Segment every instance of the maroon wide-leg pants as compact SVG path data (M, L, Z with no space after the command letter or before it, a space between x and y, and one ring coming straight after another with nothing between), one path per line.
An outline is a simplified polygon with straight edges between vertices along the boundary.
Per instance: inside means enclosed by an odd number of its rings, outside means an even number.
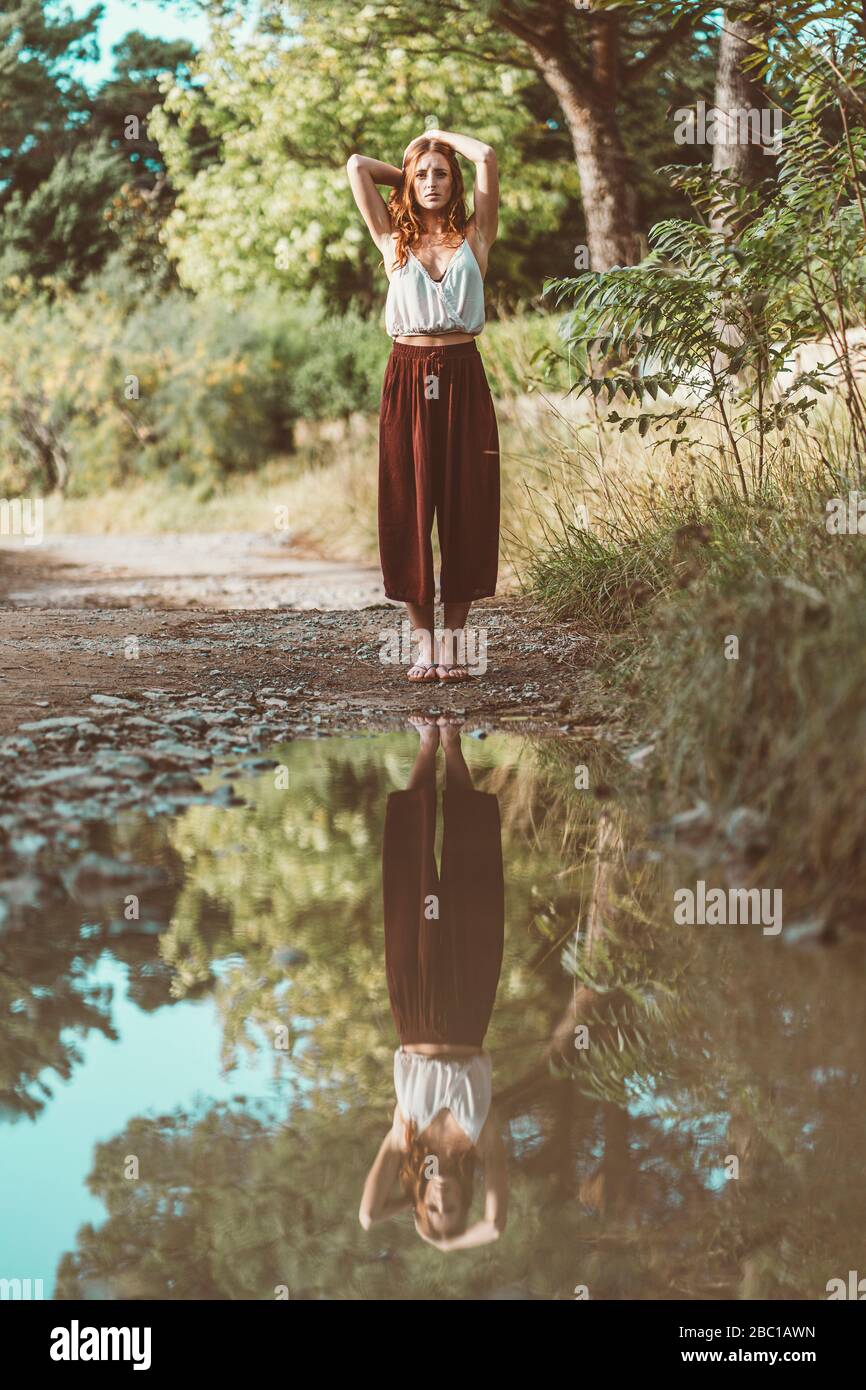
M393 1020L402 1045L429 1043L482 1047L495 1001L504 947L504 886L499 809L496 796L468 789L447 787L443 798L443 841L440 873L435 864L436 788L421 787L393 793L388 797L383 853L383 893L386 972ZM427 917L431 894L438 905L437 916Z
M390 598L424 606L435 601L431 532L435 512L441 557L440 596L442 602L468 602L495 594L499 544L499 440L492 397L476 342L430 347L394 343L385 372L380 412L378 517L380 555L386 595Z

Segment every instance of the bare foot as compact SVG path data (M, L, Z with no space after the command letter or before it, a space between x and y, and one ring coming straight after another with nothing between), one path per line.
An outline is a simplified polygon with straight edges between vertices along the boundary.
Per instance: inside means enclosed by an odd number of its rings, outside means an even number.
M455 661L454 656L465 656L465 640L462 630L456 630L440 638L436 674L438 679L444 681L464 681L469 679L469 671L465 662Z
M438 670L435 664L419 660L410 667L407 673L407 678L411 681L419 681L436 679Z
M436 746L439 742L440 732L436 716L410 716L407 721L419 735L423 747L429 745Z

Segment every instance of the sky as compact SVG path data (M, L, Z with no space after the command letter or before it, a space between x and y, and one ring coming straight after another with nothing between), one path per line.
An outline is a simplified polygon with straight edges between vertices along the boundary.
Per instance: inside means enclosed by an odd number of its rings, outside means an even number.
M284 1117L292 1096L272 1080L273 1052L262 1046L255 1055L240 1054L237 1069L224 1074L219 1066L222 1026L214 997L178 1001L147 1012L128 998L128 969L106 953L87 977L88 986L104 985L113 991L111 1019L119 1037L110 1040L97 1030L62 1033L63 1042L73 1042L81 1057L67 1081L45 1071L40 1078L50 1085L53 1097L36 1119L3 1124L0 1151L0 1228L3 1234L2 1273L4 1278L43 1279L44 1298L52 1298L60 1255L76 1248L76 1233L86 1221L100 1227L107 1215L103 1201L88 1189L87 1178L95 1163L95 1145L121 1135L135 1118L195 1110L198 1103L227 1102L239 1094L265 1102L275 1115ZM295 1078L301 1090L305 1079Z
M178 15L170 7L163 7L150 0L102 0L104 12L102 21L98 31L101 54L99 62L82 64L79 68L79 76L90 87L98 85L113 72L112 47L131 30L137 29L146 34L168 39L187 38L199 46L203 44L207 31L207 22L202 15ZM65 0L76 17L82 16L92 7L96 0Z

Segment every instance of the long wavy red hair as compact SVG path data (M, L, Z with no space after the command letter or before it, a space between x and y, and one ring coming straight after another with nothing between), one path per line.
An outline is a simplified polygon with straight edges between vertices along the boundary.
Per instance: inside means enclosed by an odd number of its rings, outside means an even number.
M435 1238L425 1201L425 1194L429 1179L425 1173L430 1157L436 1157L439 1174L456 1178L460 1192L460 1220L453 1234L462 1233L466 1229L473 1193L476 1158L474 1146L442 1146L437 1150L427 1139L423 1144L419 1142L416 1125L413 1121L405 1125L406 1148L402 1154L399 1177L403 1193L411 1200L418 1225L426 1236Z
M444 211L445 227L445 244L458 246L464 237L467 220L464 182L455 152L448 144L432 139L426 139L413 151L404 167L400 184L390 194L388 205L395 242L395 260L393 269L406 265L409 250L417 244L421 235L422 225L413 193L414 180L418 164L426 153L439 153L447 160L452 176L451 196Z

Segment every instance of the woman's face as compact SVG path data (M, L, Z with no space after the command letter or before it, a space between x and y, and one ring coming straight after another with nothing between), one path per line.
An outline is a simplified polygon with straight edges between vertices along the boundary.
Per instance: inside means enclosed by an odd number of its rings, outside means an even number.
M437 1176L430 1179L427 1184L424 1196L424 1203L430 1228L435 1237L446 1237L456 1233L461 1222L460 1185L456 1178L447 1176Z
M446 207L450 199L453 179L448 162L443 155L433 152L422 155L418 162L414 177L413 188L414 195L421 208L433 210Z

